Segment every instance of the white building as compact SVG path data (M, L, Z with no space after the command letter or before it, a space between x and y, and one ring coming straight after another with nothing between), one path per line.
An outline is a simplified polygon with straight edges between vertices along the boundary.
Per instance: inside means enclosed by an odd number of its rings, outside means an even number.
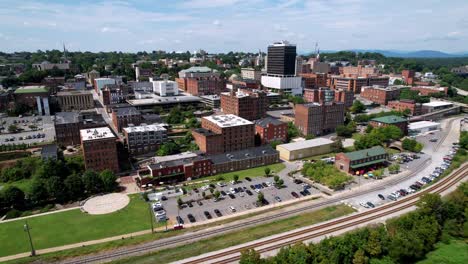
M253 80L260 81L261 77L261 72L260 70L256 70L252 68L242 68L241 71L241 77L244 79L248 79Z
M161 96L171 96L178 95L179 93L178 86L177 82L173 81L167 80L154 81L153 78L150 78L150 82L152 82L153 86L153 92Z
M440 123L428 121L422 121L418 122L414 122L409 124L408 129L410 135L424 134L433 131L440 130Z
M271 90L275 92L284 93L289 93L295 95L302 95L303 91L302 81L302 77L291 76L291 77L287 76L281 77L283 76L271 76L265 75L261 77L261 84Z
M431 102L422 104L422 112L425 113L429 113L445 109L453 107L453 103L446 102L440 101L433 101Z

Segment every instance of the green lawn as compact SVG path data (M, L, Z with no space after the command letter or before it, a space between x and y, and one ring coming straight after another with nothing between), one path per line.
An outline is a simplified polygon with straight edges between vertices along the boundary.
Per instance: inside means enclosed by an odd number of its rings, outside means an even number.
M272 223L268 223L218 236L192 243L183 245L173 248L166 249L147 255L135 257L114 262L115 263L136 263L140 264L153 263L167 263L194 256L247 242L283 232L329 220L335 218L349 214L355 211L351 208L343 205L337 205L296 216L291 217L276 221Z
M426 255L426 259L421 261L417 262L417 264L438 264L442 263L447 264L461 264L468 263L468 243L458 240L453 240L449 244L439 243L438 242L436 250L431 252Z
M150 229L149 214L148 206L138 194L130 196L131 200L129 205L120 211L104 215L89 215L81 212L79 209L37 217L29 218L28 223L32 229L31 233L36 249L41 249L86 241L120 235L143 230ZM10 222L0 223L0 241L3 241L0 250L0 256L5 256L29 251L29 247L26 234L23 230L24 220L18 220Z
M233 175L237 174L239 177L239 181L247 177L253 178L255 177L264 176L265 173L264 170L267 167L271 169L271 173L275 173L279 172L285 168L285 165L282 163L273 164L254 168L244 170L225 173L222 173L207 177L204 177L187 183L191 184L187 186L190 190L191 187L199 187L207 184L204 181L216 182L218 177L223 177L225 181L229 181L233 179ZM199 184L196 182L200 182Z

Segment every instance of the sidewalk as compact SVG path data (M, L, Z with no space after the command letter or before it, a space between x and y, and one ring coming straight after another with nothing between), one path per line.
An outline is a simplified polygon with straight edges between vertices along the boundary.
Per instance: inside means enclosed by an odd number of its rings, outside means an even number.
M60 213L66 211L80 209L79 205L74 207L67 208L65 209L61 209L53 211L37 214L32 215L23 217L21 217L0 221L0 224L7 222L16 221L30 218L47 215L49 214Z

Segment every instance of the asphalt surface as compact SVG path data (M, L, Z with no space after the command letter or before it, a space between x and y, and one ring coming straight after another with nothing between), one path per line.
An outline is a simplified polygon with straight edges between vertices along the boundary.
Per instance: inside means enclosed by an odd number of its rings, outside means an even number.
M0 144L4 145L19 144L30 144L37 143L50 142L54 141L55 137L55 132L54 123L51 116L29 116L25 117L5 117L0 119L3 128L0 137ZM15 125L20 129L22 129L22 132L16 133L8 133L8 127L13 124ZM34 131L28 127L31 125L33 125L37 127ZM37 136L39 133L41 136L39 139ZM25 139L30 135L31 139ZM13 140L6 141L6 139L11 139L14 138ZM19 140L21 136L23 139ZM33 138L34 135L37 138Z
M177 204L177 198L170 198L166 201L162 201L163 206L170 221L173 220L175 223L175 217L178 215L183 219L185 223L189 223L187 215L192 214L195 218L197 222L208 220L207 216L203 213L207 210L214 219L218 217L214 212L215 208L219 210L223 216L230 215L255 208L255 203L258 197L258 193L249 186L268 182L273 183L274 181L273 177L268 177L260 176L251 179L253 181L242 180L237 183L225 182L227 186L221 187L215 184L216 190L228 193L233 188L246 187L253 195L248 195L246 191L234 194L235 199L231 198L227 195L215 202L214 199L205 200L201 194L202 191L199 187L199 194L193 191L183 198L184 202L189 200L200 201L203 205L199 205L196 201L192 203L193 207L185 206L179 210ZM296 192L301 198L302 196L299 192L303 190L303 186L299 184L294 183L290 177L284 176L280 177L284 182L284 188L276 189L273 185L269 187L263 187L260 191L264 194L264 198L271 204L276 204L280 203L274 198L277 196L283 201L295 199L290 192ZM321 193L317 190L309 189L311 195ZM232 213L230 206L234 207L236 211ZM205 193L211 193L207 189Z

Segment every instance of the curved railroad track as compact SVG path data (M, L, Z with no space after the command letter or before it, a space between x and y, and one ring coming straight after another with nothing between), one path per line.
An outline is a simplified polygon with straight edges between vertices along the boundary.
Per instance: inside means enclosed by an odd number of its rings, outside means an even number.
M468 165L467 163L453 174L442 179L438 182L414 194L399 200L395 202L389 203L383 206L336 220L330 222L287 234L249 245L204 257L195 260L181 261L185 264L208 263L231 263L240 259L240 252L243 250L267 246L256 251L260 253L263 253L278 249L282 247L300 242L352 227L393 214L394 213L414 206L418 201L421 196L427 193L441 193L453 186L468 175ZM309 235L303 235L311 232L317 232ZM237 256L225 257L237 253ZM275 245L266 246L273 243ZM214 261L218 259L222 260ZM361 217L368 216L364 218Z

